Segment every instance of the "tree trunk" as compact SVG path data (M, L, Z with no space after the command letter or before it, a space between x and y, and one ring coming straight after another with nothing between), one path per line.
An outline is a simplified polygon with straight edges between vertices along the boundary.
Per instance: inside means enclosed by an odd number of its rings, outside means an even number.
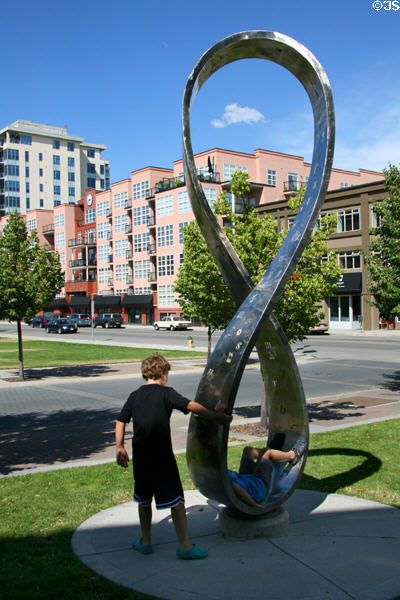
M208 327L208 359L210 358L211 352L211 340L212 332L211 327Z
M21 322L17 320L18 341L19 364L19 378L20 380L24 380L23 356L22 337Z

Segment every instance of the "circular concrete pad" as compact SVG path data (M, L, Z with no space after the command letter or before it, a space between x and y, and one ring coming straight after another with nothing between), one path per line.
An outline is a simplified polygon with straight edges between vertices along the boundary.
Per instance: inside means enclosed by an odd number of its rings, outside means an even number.
M281 506L259 519L254 519L234 518L227 509L223 509L219 514L219 520L220 530L222 534L241 539L248 539L260 537L265 537L269 538L285 536L289 530L289 513Z
M277 538L259 538L240 540L222 535L219 529L218 516L223 507L208 500L196 491L185 493L190 535L196 544L209 550L209 558L197 561L179 561L175 555L177 543L169 511L153 511L153 555L142 556L131 549L131 542L140 535L137 505L131 502L115 506L91 517L76 530L72 539L73 550L85 564L98 573L123 586L158 599L173 600L219 599L240 600L391 600L400 594L400 511L391 507L342 495L297 490L285 504L291 522L288 535Z

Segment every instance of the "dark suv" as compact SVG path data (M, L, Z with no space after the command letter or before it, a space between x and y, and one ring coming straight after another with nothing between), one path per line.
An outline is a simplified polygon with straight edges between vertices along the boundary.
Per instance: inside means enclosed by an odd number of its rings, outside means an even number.
M122 315L119 313L105 313L97 316L94 320L94 327L101 326L104 328L116 327L119 328L122 326L123 322Z

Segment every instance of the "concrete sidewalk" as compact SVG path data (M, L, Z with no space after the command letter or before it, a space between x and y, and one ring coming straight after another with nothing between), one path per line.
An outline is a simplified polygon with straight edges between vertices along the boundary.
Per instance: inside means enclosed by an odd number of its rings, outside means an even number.
M173 600L223 600L393 600L400 592L400 511L377 503L334 494L297 490L284 506L290 515L289 535L277 538L260 538L245 540L224 536L219 532L218 515L223 507L205 498L197 490L185 493L189 526L192 538L199 546L209 550L209 558L199 561L181 561L174 556L177 545L169 511L154 511L153 540L153 555L143 556L131 549L132 541L140 536L137 505L131 502L116 506L95 515L82 524L75 532L72 539L72 547L77 556L94 571L123 586L158 599Z

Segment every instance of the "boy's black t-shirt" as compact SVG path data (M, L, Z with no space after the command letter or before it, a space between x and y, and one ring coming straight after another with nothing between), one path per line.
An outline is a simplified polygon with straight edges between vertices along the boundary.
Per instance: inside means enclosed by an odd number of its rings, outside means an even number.
M148 384L142 386L130 394L119 415L118 420L127 424L133 419L133 434L132 444L133 452L146 448L150 454L172 448L170 429L170 417L174 407L187 415L190 411L186 408L190 401L178 393L173 388L156 384Z

